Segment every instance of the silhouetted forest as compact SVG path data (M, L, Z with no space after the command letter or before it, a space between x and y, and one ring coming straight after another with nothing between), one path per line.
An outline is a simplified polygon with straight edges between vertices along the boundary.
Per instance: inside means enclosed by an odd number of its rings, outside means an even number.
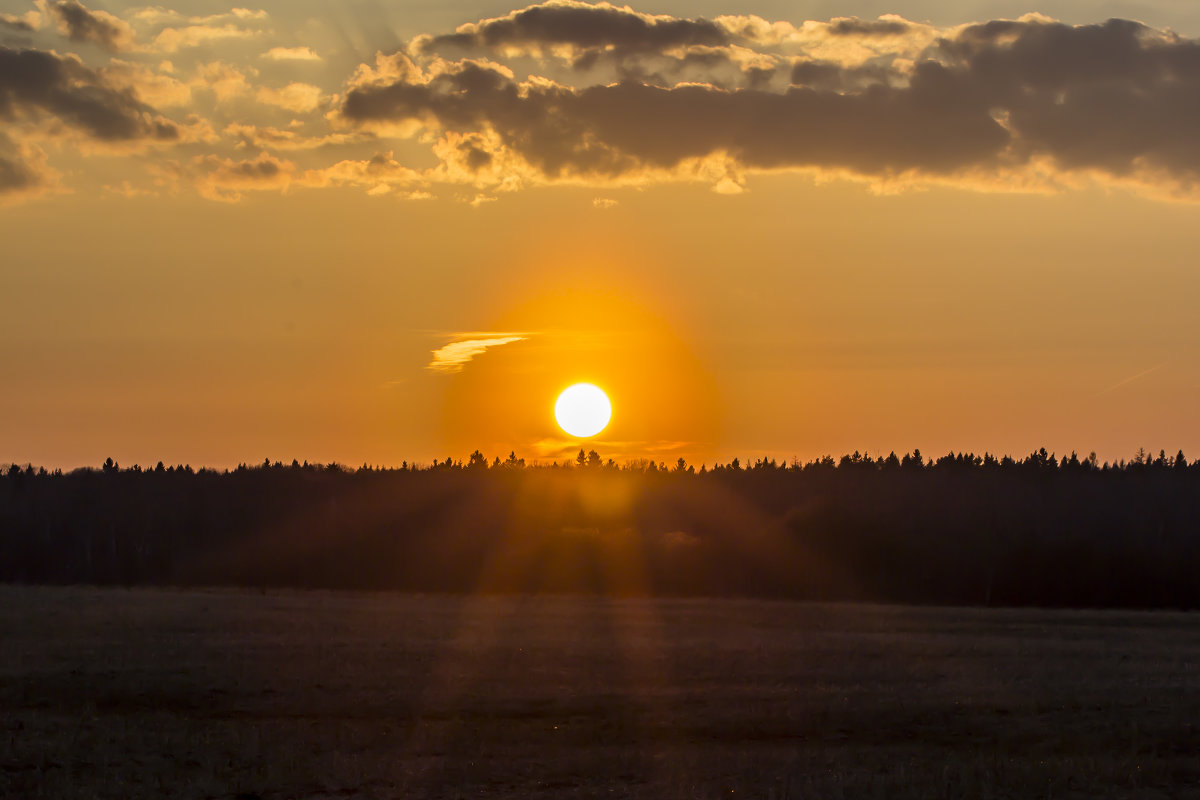
M121 468L110 460L101 468L56 473L14 464L0 476L0 579L8 582L273 586L433 592L578 592L620 595L715 595L942 604L1192 608L1200 604L1200 462L1140 452L1129 462L1099 464L1094 456L1057 458L1043 449L1023 459L954 454L927 461L919 452L876 458L859 454L786 464L770 460L699 467L638 461L619 466L592 451L567 464L529 467L515 455L490 461L477 451L468 459L392 469L271 462L225 471L181 467Z

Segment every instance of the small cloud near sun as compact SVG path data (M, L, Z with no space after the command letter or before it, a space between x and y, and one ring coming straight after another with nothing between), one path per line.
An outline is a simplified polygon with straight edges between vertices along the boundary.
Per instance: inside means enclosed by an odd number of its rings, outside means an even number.
M472 338L461 338L431 352L433 360L427 365L427 369L437 372L450 374L460 372L467 363L490 348L524 340L528 338L526 334L508 333L478 333L466 335Z

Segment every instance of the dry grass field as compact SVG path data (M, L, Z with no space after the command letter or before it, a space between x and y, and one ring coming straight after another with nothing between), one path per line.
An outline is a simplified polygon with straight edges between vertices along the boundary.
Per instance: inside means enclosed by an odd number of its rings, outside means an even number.
M628 600L564 597L469 598L288 592L110 590L0 587L0 797L7 798L601 798L805 798L1200 797L1200 625L1195 615L806 605L742 601Z

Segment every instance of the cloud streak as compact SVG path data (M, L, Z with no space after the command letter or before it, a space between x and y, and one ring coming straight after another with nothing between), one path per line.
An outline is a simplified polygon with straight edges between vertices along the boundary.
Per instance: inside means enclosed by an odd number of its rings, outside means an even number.
M305 46L299 47L274 47L262 54L261 58L276 61L311 61L316 62L322 60L321 56L316 53L312 48Z
M1140 379L1158 370L1167 365L1167 362L1162 362L1151 367L1119 381L1098 392L1094 397L1100 397L1116 390Z
M471 338L457 340L433 351L432 358L426 369L443 374L452 374L462 371L466 364L491 348L525 340L529 337L523 334L501 334L475 335Z
M198 47L233 40L245 40L261 35L261 31L245 28L235 24L213 25L203 24L174 28L164 28L154 39L152 49L164 53L174 53L182 49Z

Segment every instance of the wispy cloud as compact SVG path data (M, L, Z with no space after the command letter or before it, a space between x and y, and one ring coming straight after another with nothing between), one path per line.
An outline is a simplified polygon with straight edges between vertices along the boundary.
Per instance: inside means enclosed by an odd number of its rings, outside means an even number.
M248 29L232 24L224 25L192 25L180 28L165 28L155 38L151 49L155 52L174 53L182 49L217 43L221 41L252 38L261 35L261 31Z
M1094 397L1100 397L1150 374L1165 366L1169 362L1163 362L1149 368L1119 381L1097 393Z
M320 61L323 59L312 48L305 46L299 47L274 47L261 55L261 58L277 61Z
M320 105L322 92L318 86L297 82L293 82L282 88L263 87L258 90L256 97L260 103L276 106L299 114L312 111Z
M596 449L604 459L612 458L622 461L635 458L669 459L673 463L678 456L707 443L691 441L663 440L612 440L594 437L587 439L556 437L548 437L532 442L530 446L539 459L554 458L563 458L574 459L581 448L587 450Z
M461 371L467 363L490 348L525 340L529 337L525 334L509 333L467 334L472 338L461 338L431 352L433 357L427 368L433 371L447 374Z

